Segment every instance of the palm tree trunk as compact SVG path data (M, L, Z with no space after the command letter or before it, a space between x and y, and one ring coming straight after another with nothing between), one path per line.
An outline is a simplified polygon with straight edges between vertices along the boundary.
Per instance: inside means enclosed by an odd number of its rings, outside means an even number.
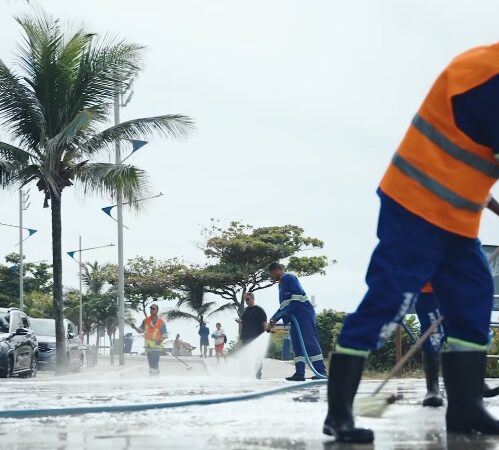
M66 356L66 350L65 346L66 334L64 325L63 304L62 266L62 232L61 209L61 198L59 193L59 196L51 195L52 233L53 270L53 306L55 323L56 339L56 374L64 373L68 367L68 362Z

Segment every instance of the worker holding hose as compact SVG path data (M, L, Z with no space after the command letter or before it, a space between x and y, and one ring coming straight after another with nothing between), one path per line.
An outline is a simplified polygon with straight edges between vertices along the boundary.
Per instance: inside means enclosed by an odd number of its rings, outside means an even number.
M358 388L365 360L371 350L379 349L396 329L409 309L413 306L423 285L430 279L446 322L448 351L442 353L443 376L448 400L446 416L447 432L499 434L499 422L485 409L482 398L484 382L489 325L493 302L493 282L488 263L477 237L482 211L487 204L490 190L499 176L497 158L499 151L499 43L471 50L455 58L437 79L412 122L381 183L378 192L381 202L378 226L379 243L373 253L366 277L368 291L355 312L347 317L331 360L328 394L329 410L323 428L324 433L346 442L371 442L375 439L372 430L355 428L352 404Z
M299 332L302 336L307 354L315 369L319 374L326 375L326 371L319 341L315 318L315 311L300 283L295 274L285 272L283 266L276 261L269 266L270 273L273 280L279 283L279 296L280 308L270 320L267 326L267 330L269 333L278 320L282 319L285 324L291 323L290 333L293 348L295 355L295 373L291 376L285 379L289 381L305 381L305 356L303 353L299 338ZM292 320L292 316L294 316L299 326L299 331L296 325ZM319 378L315 375L313 379Z

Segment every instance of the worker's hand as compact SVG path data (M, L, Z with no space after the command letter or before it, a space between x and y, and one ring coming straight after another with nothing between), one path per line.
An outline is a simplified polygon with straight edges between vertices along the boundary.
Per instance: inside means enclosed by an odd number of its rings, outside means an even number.
M270 333L276 322L274 322L276 321L271 319L268 323L267 326L266 330L269 334Z

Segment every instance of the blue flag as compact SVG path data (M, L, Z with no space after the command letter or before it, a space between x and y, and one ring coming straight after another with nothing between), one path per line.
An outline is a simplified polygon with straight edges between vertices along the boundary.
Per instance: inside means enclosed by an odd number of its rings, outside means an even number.
M110 216L111 216L111 210L116 206L114 205L112 206L110 206L101 208L103 212Z
M133 153L138 150L144 146L148 143L147 141L137 140L131 140L132 146L132 153Z

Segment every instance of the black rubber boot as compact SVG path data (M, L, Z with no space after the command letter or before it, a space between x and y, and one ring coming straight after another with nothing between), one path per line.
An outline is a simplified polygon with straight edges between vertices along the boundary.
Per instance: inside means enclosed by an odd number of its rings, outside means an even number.
M447 432L470 433L476 432L495 435L499 435L499 421L489 414L484 406L482 398L484 390L484 383L486 356L484 352L448 352L442 353L442 365L444 381L447 393L448 406L446 416Z
M436 352L423 352L423 364L425 373L427 392L422 404L425 407L439 407L443 406L443 400L439 388L440 353Z
M296 373L291 376L286 378L287 381L305 381L305 377L304 375L300 375Z
M491 398L499 395L499 387L494 388L490 388L487 384L488 383L484 383L484 387L483 396L485 398Z
M337 442L366 443L374 442L374 434L372 430L359 428L355 427L352 409L353 402L361 377L365 358L339 353L333 353L331 357L328 386L328 398L329 410L323 426L323 433L327 435L335 437Z

